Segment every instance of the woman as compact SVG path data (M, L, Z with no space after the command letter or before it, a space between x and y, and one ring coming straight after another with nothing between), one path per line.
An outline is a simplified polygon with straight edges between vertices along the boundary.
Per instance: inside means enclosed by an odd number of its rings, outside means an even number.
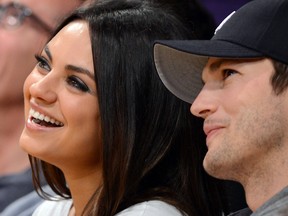
M189 105L177 99L165 89L155 71L152 56L152 44L155 39L186 39L188 33L175 16L171 13L144 1L113 0L95 3L77 11L64 21L40 54L36 56L38 63L25 82L24 88L26 124L20 139L20 146L29 153L33 171L34 183L39 193L53 201L47 201L36 210L34 215L97 215L101 216L124 215L220 215L221 211L216 189L217 183L205 174L202 168L202 161L206 145L198 145L197 138L193 132L197 132L193 125L198 124L189 114ZM49 197L41 188L41 171L50 186L59 197Z

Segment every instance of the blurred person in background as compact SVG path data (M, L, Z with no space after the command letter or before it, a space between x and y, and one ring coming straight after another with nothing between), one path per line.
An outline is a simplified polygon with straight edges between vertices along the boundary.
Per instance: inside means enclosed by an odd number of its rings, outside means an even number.
M39 1L35 0L19 0L15 1L7 0L0 0L0 50L1 54L0 61L0 159L0 212L9 204L18 198L23 196L33 190L30 167L27 155L19 148L18 141L24 124L23 111L23 95L22 91L25 78L36 64L34 54L40 51L45 43L60 20L83 2L85 0L43 0Z

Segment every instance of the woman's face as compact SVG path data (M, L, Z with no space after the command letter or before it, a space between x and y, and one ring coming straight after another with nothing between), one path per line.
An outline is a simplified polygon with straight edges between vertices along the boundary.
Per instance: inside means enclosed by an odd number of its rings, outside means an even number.
M71 168L89 172L93 169L101 164L101 133L99 109L94 78L94 74L92 54L88 25L85 21L80 20L76 20L64 27L45 47L40 55L36 57L38 63L26 80L24 86L25 108L25 119L26 123L20 139L20 146L31 155L53 164L61 169Z

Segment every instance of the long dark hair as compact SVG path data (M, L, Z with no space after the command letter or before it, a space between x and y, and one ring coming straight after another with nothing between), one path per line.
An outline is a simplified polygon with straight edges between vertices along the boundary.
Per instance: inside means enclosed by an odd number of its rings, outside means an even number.
M89 24L94 64L95 78L97 89L101 120L103 151L103 184L100 192L96 190L86 207L83 214L88 215L111 216L136 203L149 200L163 200L189 215L221 215L220 201L217 191L217 181L205 173L202 167L202 162L206 149L200 136L202 135L201 122L189 113L190 105L181 101L167 91L161 82L154 68L152 50L153 41L157 39L190 39L194 37L173 14L172 12L143 1L112 0L108 1L98 2L76 11L62 23L56 32L75 19L85 20ZM39 172L42 168L46 181L56 193L65 198L72 197L66 183L64 175L60 169L36 158L30 157L36 186L41 192Z

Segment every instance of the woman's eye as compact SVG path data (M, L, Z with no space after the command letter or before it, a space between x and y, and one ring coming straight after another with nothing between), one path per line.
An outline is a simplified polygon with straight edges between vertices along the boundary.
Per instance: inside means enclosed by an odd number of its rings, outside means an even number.
M37 61L37 66L41 68L42 69L46 70L47 71L51 71L51 68L47 60L45 60L47 59L43 57L38 55L35 55L35 57Z
M82 80L75 76L69 76L67 79L67 83L74 88L75 88L83 92L90 92L90 89L89 88Z
M230 69L226 69L224 70L223 71L223 80L224 80L231 76L236 74L237 72L237 71Z

